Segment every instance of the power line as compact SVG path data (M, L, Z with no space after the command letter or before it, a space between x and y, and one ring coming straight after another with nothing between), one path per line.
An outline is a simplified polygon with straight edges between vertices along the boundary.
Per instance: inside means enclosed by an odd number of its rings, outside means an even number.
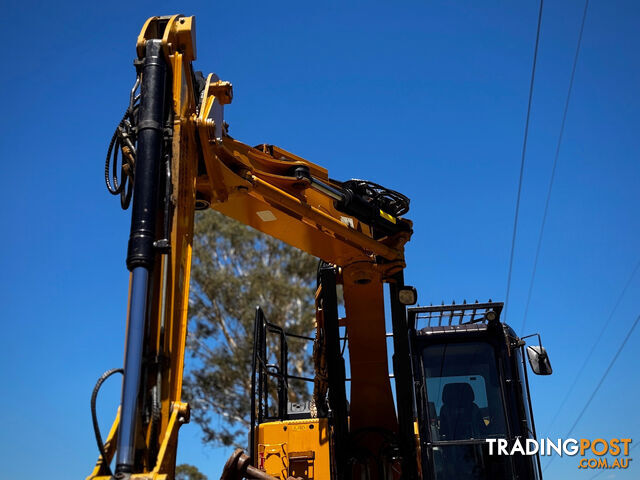
M603 469L602 469L596 473L590 480L592 480L596 478L600 475L606 471ZM640 443L635 443L629 450L629 455L639 444L640 446Z
M603 383L612 368L627 342L634 330L640 320L640 314L633 323L627 334L600 380L580 413L574 422L574 423L566 435L567 438L572 433L576 426L579 422L593 399Z
M612 310L596 338L581 367L578 372L574 377L573 382L564 397L552 419L546 431L550 431L579 380L600 341L608 327L614 315L640 267L640 261L639 259L616 301Z
M535 256L533 269L529 287L528 293L521 331L523 335L529 309L537 268L549 206L555 175L558 160L563 137L568 110L570 102L575 75L583 34L589 4L589 0L586 0L583 13L577 45L574 57L570 80L563 113L552 169L544 210Z
M503 315L504 320L506 321L510 289L514 255L517 230L518 219L521 195L526 153L529 127L536 68L543 8L543 0L540 0L540 4L537 25L536 37L528 99L528 103L524 135L518 186L514 223L507 283L507 287Z
M638 315L632 325L617 351L589 398L578 416L565 436L566 439L572 434L575 428L583 416L590 404L602 385L619 356L638 323L640 322L640 315ZM546 471L556 457L552 457L545 467L544 470Z

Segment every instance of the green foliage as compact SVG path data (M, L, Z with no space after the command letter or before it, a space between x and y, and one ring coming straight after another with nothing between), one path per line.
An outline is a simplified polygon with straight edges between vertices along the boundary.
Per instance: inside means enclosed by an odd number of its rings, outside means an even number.
M193 261L191 277L190 330L188 338L188 351L191 357L190 370L185 380L184 394L192 407L192 417L202 428L205 442L220 445L246 446L250 415L251 369L255 308L261 306L268 320L283 327L289 332L308 335L314 327L314 296L317 260L309 255L213 211L208 211L197 214L194 240ZM298 375L308 375L312 369L308 343L294 340L289 342L289 372Z
M208 480L208 477L199 471L195 466L187 464L176 465L175 480Z

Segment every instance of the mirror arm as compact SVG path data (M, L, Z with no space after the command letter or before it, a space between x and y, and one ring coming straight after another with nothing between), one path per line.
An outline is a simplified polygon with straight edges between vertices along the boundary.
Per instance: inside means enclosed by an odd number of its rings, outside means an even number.
M539 333L535 333L535 334L528 335L523 337L520 337L520 340L525 340L523 339L530 338L536 336L537 336L539 346L542 347L541 337Z

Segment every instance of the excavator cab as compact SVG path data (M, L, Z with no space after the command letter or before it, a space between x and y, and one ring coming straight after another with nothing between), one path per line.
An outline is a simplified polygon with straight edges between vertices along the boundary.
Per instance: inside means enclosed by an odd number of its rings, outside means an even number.
M496 441L506 440L509 453L516 439L524 445L524 440L536 436L529 394L527 371L524 361L524 343L507 324L499 322L503 303L491 302L470 304L412 307L407 310L414 374L417 415L421 452L420 459L424 480L483 479L541 479L539 456L515 455L497 455ZM543 348L535 345L527 350L535 373L551 374L551 368ZM542 368L536 368L536 360L541 360ZM491 455L489 450L490 443L495 444Z

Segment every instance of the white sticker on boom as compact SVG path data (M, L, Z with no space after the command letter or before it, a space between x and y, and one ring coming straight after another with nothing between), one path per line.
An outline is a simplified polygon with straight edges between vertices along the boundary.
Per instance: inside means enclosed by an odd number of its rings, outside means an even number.
M260 219L265 222L275 221L276 220L276 216L270 211L268 210L264 210L266 211L260 211L256 212Z
M354 223L353 219L349 217L341 216L340 219L341 222L346 225L350 227L350 228L354 228Z

